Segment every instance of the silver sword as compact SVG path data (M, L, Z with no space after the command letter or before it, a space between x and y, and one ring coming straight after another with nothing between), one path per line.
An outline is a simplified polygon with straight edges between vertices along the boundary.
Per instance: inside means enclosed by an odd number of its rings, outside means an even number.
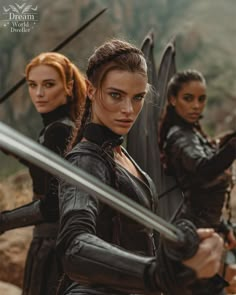
M168 240L177 243L184 243L185 239L184 233L180 229L166 221L122 194L102 182L93 176L79 168L74 166L67 161L48 149L3 123L0 121L0 147L26 160L56 176L65 180L74 185L78 186L85 191L89 193L108 205L149 228L157 231Z

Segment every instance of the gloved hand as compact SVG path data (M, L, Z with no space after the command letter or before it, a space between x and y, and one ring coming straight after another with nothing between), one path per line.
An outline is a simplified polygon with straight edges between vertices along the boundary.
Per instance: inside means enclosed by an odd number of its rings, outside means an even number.
M235 152L236 155L236 136L234 136L232 137L224 143L224 146L230 145L233 149Z
M0 212L0 234L3 234L5 232L5 228L4 227L5 223L4 212Z
M217 229L217 231L223 238L225 242L225 246L228 250L236 248L236 234L235 227L231 223L224 220L221 220L220 224Z
M209 278L213 276L218 272L221 265L221 261L223 252L223 239L216 233L211 229L198 229L197 232L199 236L200 243L197 251L193 257L183 261L183 264L194 269L196 273L198 278Z
M178 261L182 261L189 258L193 257L196 252L197 252L199 245L200 240L195 225L190 221L186 219L180 219L176 221L175 220L174 224L180 231L181 236L179 236L180 241L179 243L175 243L164 239L164 243L165 247L166 255L172 259Z
M161 245L157 257L156 280L157 284L160 284L167 293L172 295L173 294L177 295L182 294L192 294L191 291L193 284L198 283L200 279L210 278L209 285L207 280L207 289L212 290L214 294L215 289L222 290L227 284L221 277L216 274L220 267L221 263L221 258L223 250L223 239L212 229L200 229L196 230L195 226L188 220L179 220L176 225L181 231L185 232L185 238L177 245L164 239L161 241ZM212 285L216 286L213 291Z
M236 136L236 132L234 131L230 131L226 133L218 138L217 137L217 142L219 142L219 147L221 148L223 146L233 138L235 138Z

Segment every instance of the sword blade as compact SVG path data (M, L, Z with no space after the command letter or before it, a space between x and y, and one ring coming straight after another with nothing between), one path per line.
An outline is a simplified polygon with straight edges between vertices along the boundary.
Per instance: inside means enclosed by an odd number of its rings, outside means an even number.
M67 181L72 184L78 186L85 191L96 197L101 201L147 227L156 230L167 239L176 243L182 243L184 240L184 234L177 228L173 225L167 222L150 211L130 199L107 185L103 183L93 176L78 168L72 165L67 161L41 145L1 122L0 123L0 146L10 152L38 166L52 174Z

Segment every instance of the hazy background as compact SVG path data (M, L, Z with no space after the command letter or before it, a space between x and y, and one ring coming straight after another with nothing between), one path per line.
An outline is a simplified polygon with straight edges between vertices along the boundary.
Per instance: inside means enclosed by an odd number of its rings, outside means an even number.
M161 54L167 43L175 35L177 39L177 68L181 70L187 68L195 68L205 75L208 85L208 105L205 113L204 124L208 131L213 135L225 130L235 128L236 117L236 86L235 82L236 64L235 54L236 42L236 28L235 24L236 8L236 0L200 0L196 1L184 0L73 0L66 1L62 0L50 1L46 0L0 0L0 15L3 11L3 8L16 3L20 5L25 2L34 6L38 6L39 21L30 33L13 33L6 27L0 26L0 91L1 95L23 76L25 66L30 59L41 52L48 51L54 47L101 9L107 7L107 12L69 44L60 52L66 55L71 59L84 71L87 64L87 59L95 48L108 38L115 37L125 38L139 46L147 33L153 28L155 36L155 52L157 66L159 63ZM0 120L6 123L32 138L36 138L41 127L41 121L40 117L33 108L30 101L26 86L23 86L5 102L0 105ZM7 176L22 167L15 160L0 153L0 178Z

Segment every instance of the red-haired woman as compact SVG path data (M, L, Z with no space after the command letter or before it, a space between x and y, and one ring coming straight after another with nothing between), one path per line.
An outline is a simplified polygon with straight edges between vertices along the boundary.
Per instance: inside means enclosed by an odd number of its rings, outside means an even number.
M84 107L86 86L84 77L79 70L68 58L61 54L48 52L39 54L26 66L25 74L31 99L36 109L41 116L43 121L43 128L40 133L38 139L39 143L56 153L63 156L70 138L76 120ZM35 225L32 240L28 254L25 269L23 288L23 295L51 295L56 294L56 289L62 270L56 256L55 247L55 240L57 236L58 228L58 182L56 178L43 170L29 163L21 161L29 167L29 171L32 179L33 189L33 202L26 205L7 212L2 212L0 216L0 231L3 232L10 229L31 225Z

